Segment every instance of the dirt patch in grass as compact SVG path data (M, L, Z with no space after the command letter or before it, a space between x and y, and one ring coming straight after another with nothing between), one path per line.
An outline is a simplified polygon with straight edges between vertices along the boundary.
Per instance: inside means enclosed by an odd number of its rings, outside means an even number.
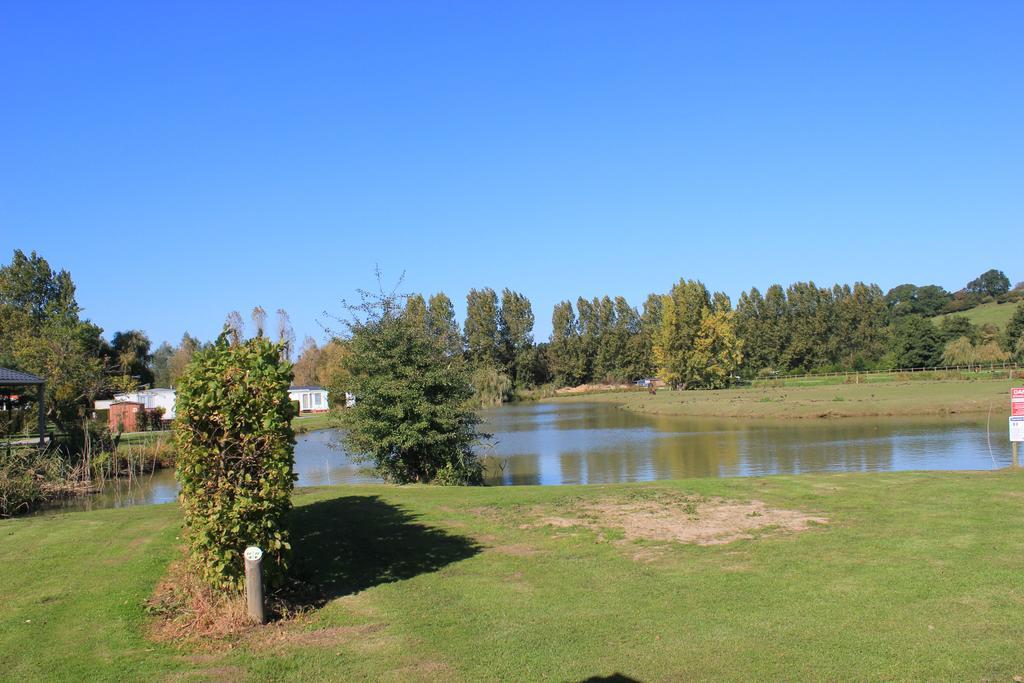
M582 527L601 532L609 531L622 535L625 541L643 540L703 545L726 544L737 540L754 538L755 532L770 529L786 532L802 532L816 524L828 524L828 519L800 511L773 508L760 501L740 502L717 498L702 498L695 497L670 500L602 500L581 502L565 513L557 515L542 515L538 521L520 526L524 528L547 526L559 528Z

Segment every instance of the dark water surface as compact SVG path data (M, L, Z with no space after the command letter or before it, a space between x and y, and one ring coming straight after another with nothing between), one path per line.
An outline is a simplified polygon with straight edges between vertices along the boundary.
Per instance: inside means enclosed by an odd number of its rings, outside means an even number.
M1010 451L1004 418L993 417L990 433L984 417L771 420L661 417L635 414L604 403L529 403L484 411L482 429L494 435L484 451L490 485L603 483L696 477L750 476L785 473L856 471L995 469L1010 465ZM336 443L338 435L333 429L300 434L296 446L297 486L308 486L379 481L352 462ZM120 481L74 508L114 507L174 501L177 491L172 471L161 471L131 483Z

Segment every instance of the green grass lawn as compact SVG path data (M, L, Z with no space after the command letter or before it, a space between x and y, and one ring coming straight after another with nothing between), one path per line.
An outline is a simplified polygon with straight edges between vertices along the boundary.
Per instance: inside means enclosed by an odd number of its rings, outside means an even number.
M301 433L315 430L328 428L333 426L334 415L330 413L317 414L293 418L292 425L296 433Z
M975 380L863 382L859 384L827 384L796 386L759 386L722 390L678 391L660 389L656 395L630 391L555 398L550 401L611 402L633 411L653 414L697 417L768 418L786 419L932 415L945 415L961 413L986 413L992 406L993 416L1006 417L1009 409L1009 389L1013 386L1024 386L1024 378Z
M962 315L966 317L974 324L978 326L986 324L991 324L1003 330L1009 321L1020 302L1012 302L1002 303L990 302L962 312L937 316L932 320L938 325L946 315Z
M883 473L712 479L601 486L477 488L354 486L315 489L299 493L293 522L297 573L319 586L327 602L301 620L264 627L233 642L172 646L148 641L144 602L176 553L179 516L173 505L51 515L0 521L0 677L10 680L580 680L617 673L635 680L1010 680L1024 670L1024 473L1003 471L990 473ZM692 514L682 496L762 501L775 508L803 511L829 520L799 533L767 529L731 543L705 546L629 539L620 527L584 512L596 504L655 504L688 520ZM582 518L586 526L543 525L550 516Z

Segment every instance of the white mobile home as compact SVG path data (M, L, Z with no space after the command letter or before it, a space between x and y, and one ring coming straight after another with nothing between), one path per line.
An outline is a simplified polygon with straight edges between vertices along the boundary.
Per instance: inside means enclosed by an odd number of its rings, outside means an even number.
M167 421L175 419L176 390L166 388L155 388L115 395L112 403L119 403L128 402L141 404L147 410L158 408L164 408L163 420ZM109 409L109 405L101 406L101 401L96 401L96 409Z
M318 386L301 386L289 388L289 399L299 403L300 413L316 413L327 412L329 408L328 401L328 391L322 387Z

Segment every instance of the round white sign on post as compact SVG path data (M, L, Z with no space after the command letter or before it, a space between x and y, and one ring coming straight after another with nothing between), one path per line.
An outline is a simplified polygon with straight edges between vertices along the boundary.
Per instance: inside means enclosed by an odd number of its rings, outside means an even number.
M246 548L244 552L244 558L249 561L255 562L258 561L262 558L263 552L259 547L251 546Z

